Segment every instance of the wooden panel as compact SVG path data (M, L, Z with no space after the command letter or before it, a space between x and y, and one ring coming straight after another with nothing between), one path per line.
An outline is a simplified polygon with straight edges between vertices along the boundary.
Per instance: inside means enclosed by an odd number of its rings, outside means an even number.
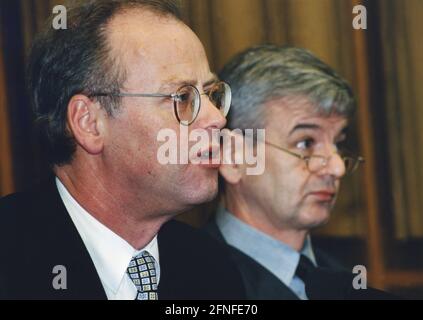
M337 24L337 14L334 0L321 0L317 1L309 0L289 0L287 3L287 9L286 16L289 21L289 34L288 41L292 44L309 49L319 56L323 60L336 69L339 69L337 44L338 36L337 31L339 27Z
M421 30L423 30L423 22L420 15L423 9L423 2L417 0L405 1L391 1L380 1L381 23L381 34L385 61L384 68L386 80L386 89L385 98L386 102L387 132L389 144L390 172L393 182L391 187L394 207L395 223L395 234L398 239L423 236L423 180L423 168L421 164L423 160L423 111L421 107L423 100L423 92L420 85L423 80L423 44L421 40Z
M400 287L414 287L423 286L423 271L411 271L413 272L407 271L408 272L402 271L389 271L391 272L386 272L383 276L385 287L391 286Z
M191 0L189 4L190 18L190 25L202 42L205 48L212 70L215 69L214 52L213 40L212 33L212 23L210 11L210 2L207 0Z
M9 129L9 121L7 99L7 95L3 54L2 50L0 50L0 196L8 194L14 192L14 187L12 167L12 154L10 136ZM2 47L2 42L0 37L0 47Z
M403 5L404 23L404 30L401 37L406 40L404 56L401 57L408 62L406 71L406 77L400 82L401 86L401 99L408 98L410 103L409 110L409 120L413 120L414 126L408 140L404 141L408 144L408 151L403 155L405 159L412 157L414 158L414 167L409 167L408 174L411 183L408 189L412 198L409 199L417 204L411 208L408 213L409 217L410 231L411 236L415 237L419 237L423 236L423 168L422 164L423 160L423 92L421 89L421 84L423 80L423 43L421 33L423 29L423 20L421 16L423 12L423 2L419 0L397 2L397 6Z
M366 34L365 30L354 30L353 35L356 65L357 91L359 97L358 110L359 108L358 117L360 126L359 133L360 142L366 162L363 168L364 173L363 178L364 194L366 198L367 228L368 255L369 267L373 272L372 278L376 287L383 287L384 284L381 276L384 272L384 261L379 224L379 217L378 194L375 174L376 170L374 147L370 109L369 75L368 52ZM352 0L351 12L354 5L362 4L360 0Z
M211 5L213 40L213 44L215 51L215 62L217 68L221 68L226 61L232 56L242 50L252 45L263 43L266 39L264 25L264 20L265 16L264 12L264 8L261 0L212 0Z
M277 44L283 44L288 42L288 35L289 25L288 27L289 20L286 15L287 9L287 5L285 0L264 0L263 3L266 17L264 22L265 24L265 32L266 42Z

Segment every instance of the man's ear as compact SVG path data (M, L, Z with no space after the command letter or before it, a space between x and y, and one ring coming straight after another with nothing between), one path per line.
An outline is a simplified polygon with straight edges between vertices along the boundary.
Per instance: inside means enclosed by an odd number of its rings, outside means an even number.
M105 112L98 103L94 102L84 95L80 94L73 96L69 102L67 112L67 121L69 129L77 142L88 154L96 155L102 152L104 145L104 130L106 117L105 116Z
M219 167L219 171L220 175L224 178L226 183L233 184L238 184L240 181L243 175L243 165L234 163L232 164L223 164Z
M226 137L230 137L230 141L224 139L224 142L222 146L223 162L219 168L219 172L226 182L230 184L235 184L239 183L244 174L245 169L245 165L243 162L243 142L243 138L242 134L238 134L232 131L227 130L223 132Z

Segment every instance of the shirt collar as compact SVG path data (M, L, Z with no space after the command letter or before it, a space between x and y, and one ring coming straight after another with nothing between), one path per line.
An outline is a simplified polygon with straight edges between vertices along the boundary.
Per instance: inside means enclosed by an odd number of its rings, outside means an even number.
M222 207L219 207L216 217L216 222L226 241L229 244L251 257L271 272L284 283L289 286L294 276L300 257L300 253L282 242L260 231L245 223L239 219ZM301 253L307 256L317 266L312 247L310 238L308 235Z
M158 280L159 278L159 255L158 251L157 234L147 246L140 250L136 250L126 241L118 235L101 223L85 210L72 196L58 178L56 178L56 184L60 195L68 212L80 235L92 259L103 285L107 286L113 293L117 293L126 274L129 263L132 258L146 249L156 260Z

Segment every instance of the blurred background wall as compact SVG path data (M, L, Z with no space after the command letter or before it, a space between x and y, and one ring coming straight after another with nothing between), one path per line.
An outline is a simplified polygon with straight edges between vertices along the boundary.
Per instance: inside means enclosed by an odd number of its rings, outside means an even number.
M368 267L371 284L413 297L423 298L423 164L423 43L421 35L423 31L423 0L374 0L370 1L348 0L181 0L185 20L199 36L205 46L212 68L217 72L232 55L252 45L264 43L288 44L307 48L333 67L352 84L359 101L359 111L354 121L353 144L366 160L365 165L353 176L345 180L337 206L330 223L324 228L316 232L316 241L350 265L363 264ZM55 0L1 0L0 8L0 196L23 189L43 178L48 170L40 150L25 89L24 69L31 41L54 6L63 2ZM185 214L181 219L198 226L204 223L214 209L215 201ZM354 30L352 8L360 3L367 8L367 30Z

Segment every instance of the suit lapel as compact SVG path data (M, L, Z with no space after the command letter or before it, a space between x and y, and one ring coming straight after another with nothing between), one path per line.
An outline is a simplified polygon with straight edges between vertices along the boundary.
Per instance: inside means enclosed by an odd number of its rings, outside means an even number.
M27 207L29 211L21 215L20 219L24 220L21 225L29 227L18 240L23 248L29 248L20 253L15 253L20 264L20 272L26 276L19 279L20 288L16 295L24 295L28 298L41 299L107 299L94 265L87 250L60 197L53 179L47 185L30 196ZM66 289L54 288L53 282L66 286ZM67 271L53 273L56 266L62 271Z
M275 299L298 300L298 297L293 293L291 289L287 286L269 271L247 255L240 251L236 248L227 244L225 241L223 236L214 220L208 223L205 228L210 234L218 240L226 243L230 249L230 253L237 266L241 273L246 290L247 299L256 299L271 300Z

